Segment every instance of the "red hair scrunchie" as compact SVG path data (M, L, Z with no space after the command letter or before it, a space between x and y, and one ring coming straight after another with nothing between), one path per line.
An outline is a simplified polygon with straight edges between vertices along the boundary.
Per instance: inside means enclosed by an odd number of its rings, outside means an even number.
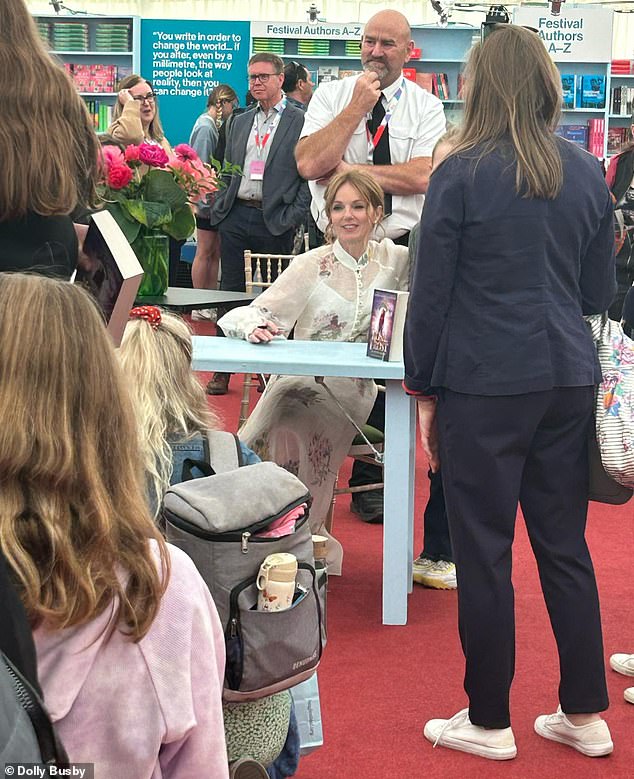
M129 316L130 319L142 319L148 322L152 328L156 331L161 323L161 313L159 308L149 305L135 307L130 311Z

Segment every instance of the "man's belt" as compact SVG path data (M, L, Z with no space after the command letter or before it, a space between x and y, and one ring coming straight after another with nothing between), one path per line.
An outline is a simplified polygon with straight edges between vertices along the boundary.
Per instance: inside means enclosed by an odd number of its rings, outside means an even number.
M236 198L236 202L240 205L247 207L253 208L262 209L262 201L254 199L246 199Z

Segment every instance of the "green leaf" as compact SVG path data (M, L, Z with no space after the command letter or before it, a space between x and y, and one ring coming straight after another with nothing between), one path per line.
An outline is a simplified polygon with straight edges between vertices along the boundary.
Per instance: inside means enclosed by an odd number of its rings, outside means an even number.
M172 210L176 210L187 203L187 195L175 181L172 173L156 168L151 168L145 176L145 200L152 201L168 205Z
M195 220L190 206L186 204L174 212L171 221L163 226L163 231L172 237L177 240L185 240L193 234L195 226Z
M132 218L149 228L161 227L168 223L172 218L172 212L170 208L167 204L160 202L152 202L144 200L126 200L121 203L123 207Z
M141 227L140 223L132 218L122 207L120 203L108 203L105 208L110 212L130 244L132 244L139 234Z

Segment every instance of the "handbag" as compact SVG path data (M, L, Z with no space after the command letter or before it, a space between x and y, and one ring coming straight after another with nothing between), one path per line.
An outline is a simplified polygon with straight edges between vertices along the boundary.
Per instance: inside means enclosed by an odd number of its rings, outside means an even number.
M594 339L602 372L602 379L597 388L595 407L596 438L603 467L608 475L619 484L631 491L634 487L634 342L625 334L621 325L603 314L585 317Z

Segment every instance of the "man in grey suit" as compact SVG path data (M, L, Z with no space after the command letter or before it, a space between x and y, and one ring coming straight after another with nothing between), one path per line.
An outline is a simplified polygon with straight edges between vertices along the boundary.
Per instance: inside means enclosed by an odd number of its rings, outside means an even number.
M244 290L244 249L269 253L291 253L295 228L301 223L310 202L308 184L299 176L294 156L294 149L303 125L304 113L286 101L282 91L284 64L279 56L268 53L259 53L252 56L248 65L250 92L258 102L256 108L234 117L228 137L225 160L241 167L243 175L231 178L227 188L219 192L212 210L211 223L218 226L221 238L221 290Z
M277 55L263 52L251 56L248 66L250 92L257 101L256 108L234 117L227 140L225 160L241 167L242 175L229 178L227 187L219 192L211 212L210 223L218 226L221 242L221 290L245 291L244 250L249 249L255 252L291 254L295 230L305 217L311 198L307 183L298 173L294 155L295 146L303 126L304 112L288 102L283 94L284 62ZM229 374L215 374L207 388L208 394L226 394Z

